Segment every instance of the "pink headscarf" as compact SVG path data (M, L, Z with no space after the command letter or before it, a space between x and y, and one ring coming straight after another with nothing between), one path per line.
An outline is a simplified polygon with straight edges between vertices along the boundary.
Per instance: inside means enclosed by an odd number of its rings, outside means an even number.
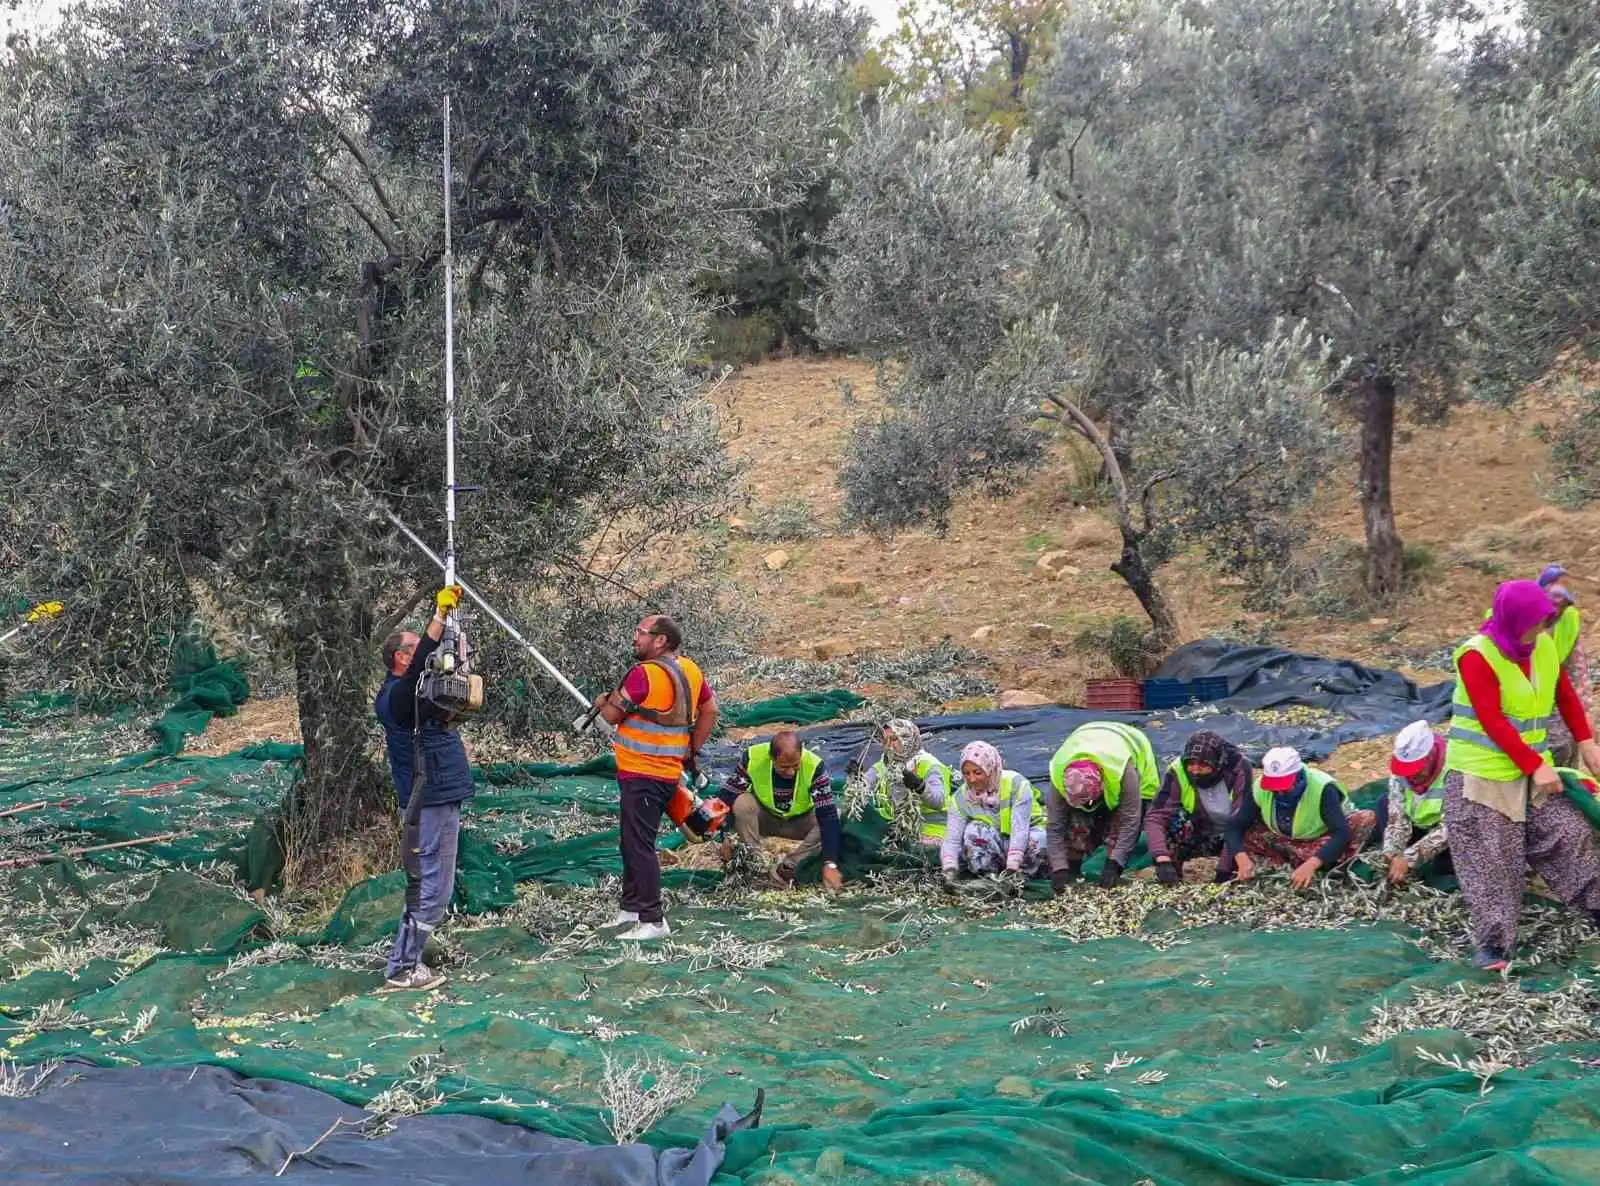
M1062 793L1069 805L1078 808L1086 808L1104 796L1104 779L1099 766L1091 760L1080 760L1070 764L1065 768L1062 778Z
M986 806L994 806L998 804L1003 765L1000 753L992 744L982 741L974 741L965 746L961 754L960 762L963 766L969 762L987 772L989 783L987 791L981 795L976 794L969 786L968 793L976 801Z
M1480 629L1495 644L1507 658L1518 663L1528 661L1534 645L1522 641L1523 635L1534 628L1543 626L1558 610L1548 593L1536 581L1518 580L1502 583L1496 591L1490 619Z

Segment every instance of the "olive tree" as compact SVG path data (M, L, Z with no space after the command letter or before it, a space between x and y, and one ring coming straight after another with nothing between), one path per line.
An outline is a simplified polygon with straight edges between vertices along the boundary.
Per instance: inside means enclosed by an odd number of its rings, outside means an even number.
M1268 581L1299 536L1294 524L1336 446L1319 393L1328 384L1327 353L1302 327L1277 326L1253 352L1197 337L1178 353L1171 369L1150 372L1145 415L1126 421L1121 450L1091 414L1109 327L1086 237L1030 167L1030 144L1017 140L998 150L988 134L891 110L845 154L842 207L829 229L833 259L818 325L832 341L865 349L879 359L883 407L857 427L843 476L849 514L871 528L890 531L925 522L946 527L954 493L978 484L1002 491L1042 457L1053 433L1063 426L1090 442L1102 456L1123 548L1111 568L1126 581L1150 618L1157 643L1172 646L1179 628L1156 572L1180 545L1198 544L1247 575Z
M1575 59L1565 73L1537 86L1518 103L1500 111L1498 145L1506 200L1488 219L1492 249L1469 276L1467 345L1474 351L1482 393L1507 402L1526 385L1546 374L1570 348L1592 360L1600 343L1600 55ZM1600 492L1592 473L1600 455L1600 440L1591 424L1600 399L1592 385L1581 387L1576 406L1558 429L1552 447L1560 484L1555 493L1581 501Z
M260 643L292 654L307 761L300 823L320 838L357 825L380 806L368 707L377 638L437 577L390 527L389 511L437 538L443 485L441 99L452 95L460 481L483 486L462 508L463 571L495 597L589 576L597 536L612 556L643 556L717 507L731 484L713 410L692 367L704 325L695 280L748 246L753 215L796 199L807 144L820 149L832 106L795 12L752 0L396 2L377 0L90 0L49 35L13 43L0 102L0 409L8 428L0 475L25 533L23 584L70 606L49 638L49 659L82 691L125 697L164 683L167 645L190 621L197 578Z
M1367 586L1376 595L1393 594L1401 585L1402 553L1390 492L1396 401L1406 397L1425 414L1439 414L1463 393L1456 365L1456 281L1481 243L1481 216L1495 180L1458 95L1455 75L1439 51L1440 16L1406 0L1221 0L1177 9L1152 3L1088 5L1070 11L1033 119L1042 172L1083 227L1104 282L1110 330L1105 339L1102 397L1119 418L1138 415L1151 374L1170 371L1172 355L1200 336L1255 350L1280 316L1305 321L1351 363L1344 386L1360 424L1359 491L1368 548Z

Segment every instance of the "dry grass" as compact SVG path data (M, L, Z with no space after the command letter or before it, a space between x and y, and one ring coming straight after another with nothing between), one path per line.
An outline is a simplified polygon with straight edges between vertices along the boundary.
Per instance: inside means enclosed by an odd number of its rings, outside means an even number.
M189 752L214 754L231 753L250 745L271 741L297 743L301 741L297 703L291 695L267 700L250 699L231 717L214 717L202 735L190 738L185 748Z
M349 887L400 868L400 833L396 823L387 819L372 823L363 830L335 838L313 850L301 851L290 845L285 881L299 908L329 916Z

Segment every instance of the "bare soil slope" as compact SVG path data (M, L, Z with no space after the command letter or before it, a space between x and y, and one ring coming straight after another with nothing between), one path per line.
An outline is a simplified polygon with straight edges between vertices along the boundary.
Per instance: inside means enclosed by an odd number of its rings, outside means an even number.
M720 390L729 447L748 462L748 503L727 524L735 578L757 597L766 619L764 650L774 656L813 659L929 645L945 637L976 652L999 686L1066 702L1080 701L1086 678L1113 674L1107 657L1074 645L1079 634L1123 615L1143 620L1138 604L1109 566L1119 551L1117 532L1093 500L1094 457L1077 442L1063 441L1040 471L1011 497L968 496L959 500L946 538L920 530L885 542L838 526L843 497L836 480L853 420L874 414L875 386L870 367L847 360L786 360L747 369ZM1414 589L1394 605L1373 609L1357 594L1361 521L1352 470L1331 476L1318 515L1319 529L1311 549L1329 575L1320 596L1291 598L1268 612L1245 612L1239 587L1195 556L1179 560L1161 576L1191 639L1218 632L1267 639L1288 647L1399 667L1425 682L1442 678L1438 656L1483 612L1498 581L1560 559L1572 568L1580 594L1600 587L1600 513L1552 508L1539 497L1549 454L1534 434L1538 410L1513 413L1471 407L1442 425L1401 424L1395 459L1395 499L1400 529L1418 569ZM229 746L249 741L252 723L274 738L292 737L294 713L262 707L215 727ZM1359 747L1347 747L1363 769L1378 760ZM1051 552L1071 553L1054 559L1057 576L1038 563ZM839 379L856 390L847 401ZM784 689L749 687L744 694Z
M1068 645L1078 632L1118 614L1142 617L1135 599L1108 567L1119 551L1117 533L1103 512L1083 504L1093 460L1075 442L1064 442L1043 469L1012 497L969 496L959 501L946 539L919 531L886 543L837 528L842 496L835 481L850 420L872 413L866 398L846 409L835 381L841 376L870 393L871 369L848 361L781 361L750 369L732 383L728 401L730 447L751 461L752 505L733 522L737 574L760 598L770 622L766 643L773 654L810 657L818 647L838 653L921 644L946 635L984 654L1006 685L1072 698L1102 665ZM1600 513L1563 511L1542 503L1538 490L1549 461L1530 416L1474 408L1459 412L1446 425L1402 425L1395 455L1395 499L1401 534L1424 566L1413 591L1396 604L1368 613L1357 598L1340 600L1330 613L1305 613L1288 604L1267 614L1243 611L1237 586L1196 558L1184 558L1162 574L1190 635L1268 630L1283 645L1391 664L1405 651L1419 655L1457 639L1506 576L1531 574L1557 557L1570 564L1581 587L1600 571ZM1350 552L1344 566L1353 578L1362 531L1352 472L1333 475L1320 508L1314 551ZM819 535L794 542L753 538L783 503L804 499ZM1036 562L1056 549L1073 553L1060 579L1049 579ZM789 555L784 568L772 570L764 559L780 548ZM985 625L995 629L979 641L971 636Z

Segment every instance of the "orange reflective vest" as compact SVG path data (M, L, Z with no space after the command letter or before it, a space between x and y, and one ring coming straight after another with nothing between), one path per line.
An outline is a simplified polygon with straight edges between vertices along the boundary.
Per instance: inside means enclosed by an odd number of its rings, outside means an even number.
M613 749L619 776L647 778L676 783L682 774L704 681L704 674L691 659L661 657L640 664L649 682L648 694L617 726Z

